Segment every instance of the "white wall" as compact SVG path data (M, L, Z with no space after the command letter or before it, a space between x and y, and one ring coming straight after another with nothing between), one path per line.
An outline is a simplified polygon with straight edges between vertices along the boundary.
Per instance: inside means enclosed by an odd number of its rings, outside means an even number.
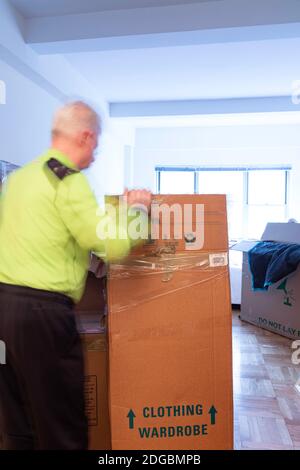
M126 185L129 187L131 186L131 175L127 175L130 170L127 165L128 160L130 162L134 145L135 133L134 128L127 123L119 123L112 120L104 120L103 125L103 132L100 136L98 154L94 163L87 172L88 177L96 195L99 201L101 201L101 195L106 194L122 194Z
M110 131L106 130L100 139L99 147L99 151L94 163L86 172L88 178L97 198L100 204L104 194L122 194L124 187L124 147L122 144Z
M52 113L59 104L59 100L54 97L13 69L0 60L0 79L4 82L6 90L6 104L0 104L0 130L1 152L0 159L21 165L34 158L42 152L49 146L50 128Z
M292 165L290 184L290 216L300 220L300 125L272 125L244 126L231 126L180 128L138 129L136 133L136 140L134 152L134 185L148 187L153 191L156 191L155 180L155 166L182 165L239 165L288 164Z

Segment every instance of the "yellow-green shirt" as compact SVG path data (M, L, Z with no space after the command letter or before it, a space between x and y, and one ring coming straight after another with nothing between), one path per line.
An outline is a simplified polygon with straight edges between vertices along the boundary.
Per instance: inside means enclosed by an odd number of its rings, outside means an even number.
M97 235L97 227L100 222L115 224L108 213L98 214L99 206L84 174L78 171L59 179L46 163L53 157L66 166L75 170L75 166L67 156L51 148L40 157L11 174L1 197L0 222L0 282L63 293L77 301L81 298L84 288L89 261L90 251L105 253L108 261L119 259L127 255L136 242L129 238L126 225L121 226L119 222L116 238L101 240Z

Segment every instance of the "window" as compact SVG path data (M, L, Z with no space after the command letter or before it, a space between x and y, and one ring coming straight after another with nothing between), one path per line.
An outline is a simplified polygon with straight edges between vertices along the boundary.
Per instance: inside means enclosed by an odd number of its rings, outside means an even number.
M165 194L193 194L227 194L227 203L229 234L229 238L236 239L245 237L254 238L260 238L267 222L278 222L285 221L288 216L288 178L290 167L250 168L252 167L239 168L187 167L183 168L177 167L171 168L159 166L156 170L157 178L157 192Z
M256 238L260 238L260 234L263 232L265 226L268 221L275 222L280 222L286 220L287 216L287 171L270 170L258 171L249 171L248 177L247 224L247 232L249 237Z
M190 194L194 193L194 172L188 171L174 171L170 176L170 172L160 172L160 194Z
M242 171L204 171L199 172L199 178L198 193L209 194L226 194L227 198L227 204L228 230L231 238L242 238L243 234L243 228L244 224L243 219L243 201L244 193L243 195L244 176Z

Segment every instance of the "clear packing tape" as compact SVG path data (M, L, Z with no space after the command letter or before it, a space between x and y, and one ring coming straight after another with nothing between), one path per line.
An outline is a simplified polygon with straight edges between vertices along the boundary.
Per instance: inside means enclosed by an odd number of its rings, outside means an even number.
M184 252L175 254L170 254L162 250L151 256L131 256L119 263L110 264L108 268L109 290L109 310L113 313L132 308L145 303L201 284L210 282L224 276L228 275L228 253L223 251L205 252L197 253L193 254Z

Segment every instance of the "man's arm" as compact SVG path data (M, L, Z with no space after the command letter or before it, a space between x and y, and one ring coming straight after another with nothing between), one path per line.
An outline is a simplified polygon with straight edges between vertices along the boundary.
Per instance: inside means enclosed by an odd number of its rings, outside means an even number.
M142 241L132 238L128 232L128 218L123 209L120 211L106 210L100 208L85 176L79 172L66 177L59 183L56 196L56 206L65 224L72 235L81 247L87 250L105 254L106 260L111 261L120 259L128 255L132 247ZM142 224L148 225L148 214L140 212L139 216Z

